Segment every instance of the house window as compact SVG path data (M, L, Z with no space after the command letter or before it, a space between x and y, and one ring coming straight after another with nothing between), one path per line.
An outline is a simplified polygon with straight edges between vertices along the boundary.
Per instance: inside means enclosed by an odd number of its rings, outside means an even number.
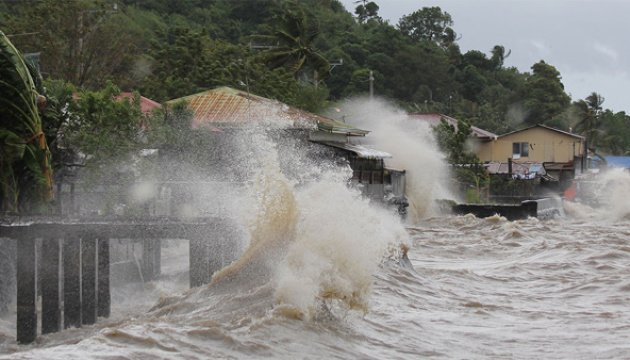
M512 158L515 159L519 159L522 157L528 157L529 155L529 143L527 142L516 142L514 143L513 144L513 153Z

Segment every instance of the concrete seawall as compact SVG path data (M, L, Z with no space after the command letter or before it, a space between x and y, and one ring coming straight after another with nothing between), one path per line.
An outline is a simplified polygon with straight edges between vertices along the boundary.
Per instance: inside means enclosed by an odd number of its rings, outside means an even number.
M525 219L529 217L536 217L542 219L546 219L564 215L562 200L558 198L542 198L544 199L528 200L524 201L520 204L515 205L511 204L456 204L451 207L454 214L464 215L470 213L478 217L483 218L498 215L502 216L510 220L514 220Z

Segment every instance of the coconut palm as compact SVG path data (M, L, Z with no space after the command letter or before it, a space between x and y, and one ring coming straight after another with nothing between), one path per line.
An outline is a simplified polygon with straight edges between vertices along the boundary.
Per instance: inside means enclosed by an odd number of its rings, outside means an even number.
M594 147L598 145L598 141L602 132L600 128L601 122L602 107L604 100L602 96L594 92L583 100L579 100L574 104L577 109L578 121L575 127L577 132L587 137L589 145Z
M38 111L38 102L43 99L37 93L33 79L23 58L6 36L0 30L0 190L0 210L17 213L20 191L32 186L40 200L47 201L52 198L52 172L50 164L50 154L42 127L42 123Z
M330 67L329 63L315 48L313 43L319 33L318 28L309 26L305 13L300 9L287 9L282 15L279 22L281 27L271 36L263 36L262 38L273 41L277 41L278 46L274 46L263 54L263 58L270 66L275 67L286 66L294 73L296 77L308 70L312 70L316 81L318 77L324 77L329 74Z

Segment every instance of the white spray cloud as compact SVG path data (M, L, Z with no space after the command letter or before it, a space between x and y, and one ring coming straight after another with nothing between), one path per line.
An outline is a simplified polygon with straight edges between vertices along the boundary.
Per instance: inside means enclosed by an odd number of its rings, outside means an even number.
M410 202L409 221L416 222L423 217L432 215L436 211L435 200L445 198L454 198L448 189L449 170L444 158L444 154L439 151L431 127L428 123L410 120L406 113L396 108L383 100L354 99L346 102L340 106L341 112L349 124L371 131L363 141L379 149L392 154L392 158L386 160L386 166L406 170L407 189L406 194Z
M630 195L630 173L623 169L619 168L613 168L598 174L592 179L585 181L584 180L578 181L578 188L576 202L568 201L564 203L565 210L570 216L582 219L591 219L609 221L622 221L630 219L630 202L627 200Z

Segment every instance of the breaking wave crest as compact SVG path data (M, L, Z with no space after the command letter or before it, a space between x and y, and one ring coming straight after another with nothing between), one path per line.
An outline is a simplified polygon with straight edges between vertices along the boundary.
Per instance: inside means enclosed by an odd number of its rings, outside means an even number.
M340 302L344 307L366 311L373 277L381 261L389 255L397 252L401 244L406 244L408 236L396 215L387 210L370 206L367 200L362 198L359 192L348 188L335 174L327 174L322 180L308 185L297 192L300 213L295 241L290 245L287 254L278 269L275 297L277 304L291 308L294 315L304 318L311 318L316 314L321 301L328 300Z
M213 275L211 284L197 292L193 289L183 298L165 299L154 308L155 312L189 311L197 308L183 305L195 297L199 302L201 293L208 295L217 287L232 290L261 287L268 283L274 290L269 301L274 304L275 313L294 318L312 319L325 301L334 302L343 308L367 311L373 276L384 258L400 255L401 246L408 245L408 236L398 215L393 211L371 203L356 189L347 186L352 173L348 167L326 165L306 160L304 154L293 154L302 158L299 174L309 174L308 178L292 178L283 172L279 159L281 155L276 143L263 133L251 133L251 150L260 161L254 161L253 178L249 181L247 209L243 209L241 220L248 233L248 246L236 260Z

